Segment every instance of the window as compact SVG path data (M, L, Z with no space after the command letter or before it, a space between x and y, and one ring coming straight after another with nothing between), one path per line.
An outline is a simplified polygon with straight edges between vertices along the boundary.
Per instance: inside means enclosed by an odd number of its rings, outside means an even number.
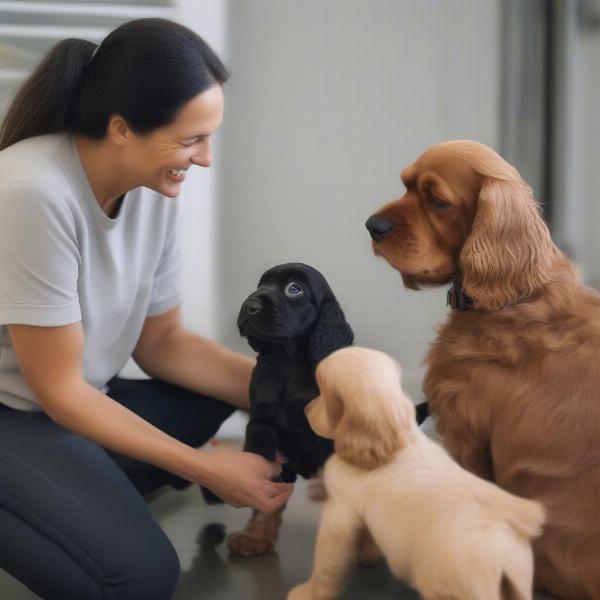
M99 2L95 0L80 0L76 2L27 1L14 0L0 2L0 119L4 116L6 110L18 87L38 63L49 48L62 39L70 37L76 37L99 43L109 32L120 24L129 20L146 17L157 17L172 18L174 11L172 0L128 0L124 2Z

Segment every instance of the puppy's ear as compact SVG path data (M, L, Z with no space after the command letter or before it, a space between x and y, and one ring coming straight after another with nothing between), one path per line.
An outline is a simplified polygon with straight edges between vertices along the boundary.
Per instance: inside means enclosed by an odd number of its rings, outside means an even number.
M315 366L324 358L336 350L352 344L354 339L353 331L347 322L342 310L337 301L334 297L326 297L321 306L318 319L310 334L308 345L308 353L311 364Z
M340 420L342 406L341 402L335 393L329 390L328 392L323 391L306 406L305 411L309 423L313 431L318 435L324 438L333 440L335 435L335 430ZM323 385L320 390L324 390Z
M549 270L554 259L560 255L552 241L548 229L541 217L530 187L520 179L502 180L484 176L478 200L477 210L471 232L462 249L459 261L463 276L463 290L475 300L477 306L487 310L497 309L527 297L549 281Z
M332 412L331 419L338 418L334 433L335 451L343 460L363 469L372 470L388 462L396 452L408 444L413 436L412 429L416 427L414 406L403 393L399 382L387 386L383 381L376 385L345 385L344 393L337 396L338 405L334 402L330 407Z

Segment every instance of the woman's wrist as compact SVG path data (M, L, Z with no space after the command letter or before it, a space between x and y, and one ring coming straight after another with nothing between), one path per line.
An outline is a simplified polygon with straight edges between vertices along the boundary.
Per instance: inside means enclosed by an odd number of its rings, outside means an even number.
M205 484L210 475L210 458L207 453L198 449L177 441L174 447L172 447L167 459L167 464L164 468L176 475L190 482Z

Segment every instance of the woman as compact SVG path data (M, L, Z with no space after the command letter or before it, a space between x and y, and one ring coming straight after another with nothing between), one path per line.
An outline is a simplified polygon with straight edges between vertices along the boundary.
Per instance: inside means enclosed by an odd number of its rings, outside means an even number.
M236 407L248 408L247 392L253 361L183 329L176 283L180 258L176 224L180 188L189 167L211 165L210 137L221 123L223 112L222 85L229 75L212 50L193 31L165 19L140 19L120 26L99 45L72 38L56 45L16 95L0 132L0 532L0 565L41 597L62 599L115 598L163 599L172 596L180 570L174 549L150 515L142 496L166 484L182 487L193 481L204 485L231 504L271 511L285 504L292 487L272 481L281 468L251 453L198 451ZM133 382L115 377L130 355L152 379Z

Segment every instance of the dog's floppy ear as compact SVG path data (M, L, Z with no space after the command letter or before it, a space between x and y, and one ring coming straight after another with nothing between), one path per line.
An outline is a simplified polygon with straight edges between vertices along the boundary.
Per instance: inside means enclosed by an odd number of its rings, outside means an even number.
M477 210L471 232L462 249L459 261L462 273L464 291L473 298L478 308L493 310L512 304L528 296L549 281L549 270L553 261L560 254L552 241L547 227L541 217L530 187L523 181L517 178L508 180L484 176L478 200Z
M336 299L331 295L327 295L321 305L319 313L319 317L310 334L308 345L308 354L311 365L315 366L323 359L336 350L352 344L354 339L353 331L347 322L343 312Z
M331 389L326 392L322 392L307 405L305 409L305 413L312 429L317 435L327 439L333 440L335 435L335 429L339 422L341 415L342 405L339 399ZM322 391L325 387L321 385Z
M409 399L403 394L399 381L393 383L381 381L376 384L364 384L358 381L346 382L341 393L328 395L328 416L334 427L335 452L345 461L362 469L373 470L388 462L397 451L407 445L413 435L412 430L415 426L415 410ZM347 376L352 380L351 374Z

